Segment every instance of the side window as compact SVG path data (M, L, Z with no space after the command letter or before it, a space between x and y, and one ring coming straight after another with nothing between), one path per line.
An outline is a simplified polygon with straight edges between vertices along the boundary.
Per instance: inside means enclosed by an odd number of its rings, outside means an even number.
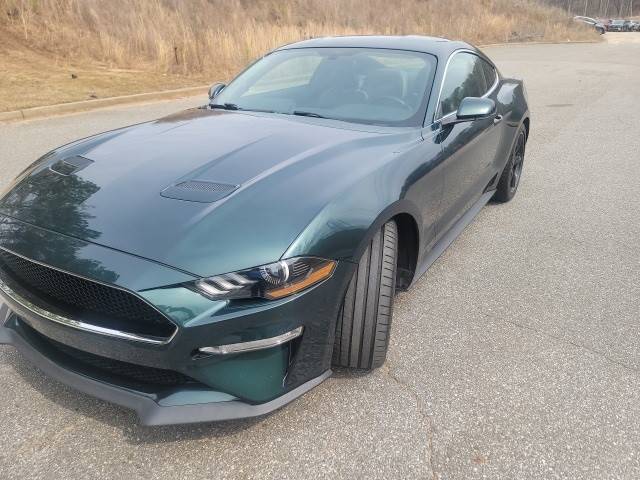
M481 60L483 67L486 81L487 89L491 88L494 84L496 80L497 75L494 67L490 64L484 60Z
M468 53L456 53L450 61L446 72L441 95L441 103L440 107L442 117L458 110L461 100L467 97L482 97L487 91L487 85L485 79L483 65L484 61L474 54Z

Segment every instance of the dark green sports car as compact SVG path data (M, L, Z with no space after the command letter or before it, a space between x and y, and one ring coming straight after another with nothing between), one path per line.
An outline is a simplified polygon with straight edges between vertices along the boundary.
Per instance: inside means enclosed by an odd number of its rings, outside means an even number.
M136 410L143 424L151 425L219 420L260 415L280 407L327 379L333 366L369 370L384 363L391 328L394 292L409 288L489 200L510 201L519 184L530 123L525 90L521 81L503 78L491 60L469 44L436 38L363 36L315 39L284 46L258 60L227 85L217 84L210 89L210 104L157 120L100 134L57 148L26 168L0 198L0 343L12 344L47 374L86 393Z

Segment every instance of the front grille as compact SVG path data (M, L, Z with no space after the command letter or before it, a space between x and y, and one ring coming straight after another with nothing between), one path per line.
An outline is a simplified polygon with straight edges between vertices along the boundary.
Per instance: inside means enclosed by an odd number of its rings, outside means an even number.
M106 380L122 380L129 382L165 386L177 386L189 383L197 383L197 381L179 372L134 364L97 355L74 348L51 339L26 326L30 333L47 346L53 349L73 366L97 371L110 377Z
M63 315L69 318L76 318L98 326L138 334L169 338L177 328L166 317L136 296L125 291L78 277L28 260L0 248L0 276L10 287L24 290L30 294L31 300L45 310L53 306Z

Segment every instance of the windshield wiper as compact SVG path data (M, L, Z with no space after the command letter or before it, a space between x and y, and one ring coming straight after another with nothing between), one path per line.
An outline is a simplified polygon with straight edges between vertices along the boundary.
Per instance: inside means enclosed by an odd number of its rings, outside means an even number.
M328 118L324 116L314 112L301 111L297 110L292 112L293 115L310 117L319 118Z
M240 110L240 108L238 105L231 103L225 103L223 104L210 104L211 109L212 108L218 108L228 110Z
M236 104L232 103L225 103L223 104L210 104L209 107L213 109L217 108L226 110L239 111L259 112L264 113L276 113L272 110L264 109L259 109L247 108L241 107Z

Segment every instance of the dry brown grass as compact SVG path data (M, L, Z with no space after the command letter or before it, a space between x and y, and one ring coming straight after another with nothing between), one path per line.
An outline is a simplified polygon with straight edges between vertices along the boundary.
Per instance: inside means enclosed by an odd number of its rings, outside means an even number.
M352 34L421 34L463 39L478 44L535 40L555 40L560 41L595 38L593 32L569 20L561 11L542 5L534 0L79 0L0 0L0 54L7 58L12 49L2 45L3 34L43 58L58 65L99 65L105 69L133 69L158 74L181 75L187 83L206 78L220 80L227 79L250 61L281 44L311 37Z

